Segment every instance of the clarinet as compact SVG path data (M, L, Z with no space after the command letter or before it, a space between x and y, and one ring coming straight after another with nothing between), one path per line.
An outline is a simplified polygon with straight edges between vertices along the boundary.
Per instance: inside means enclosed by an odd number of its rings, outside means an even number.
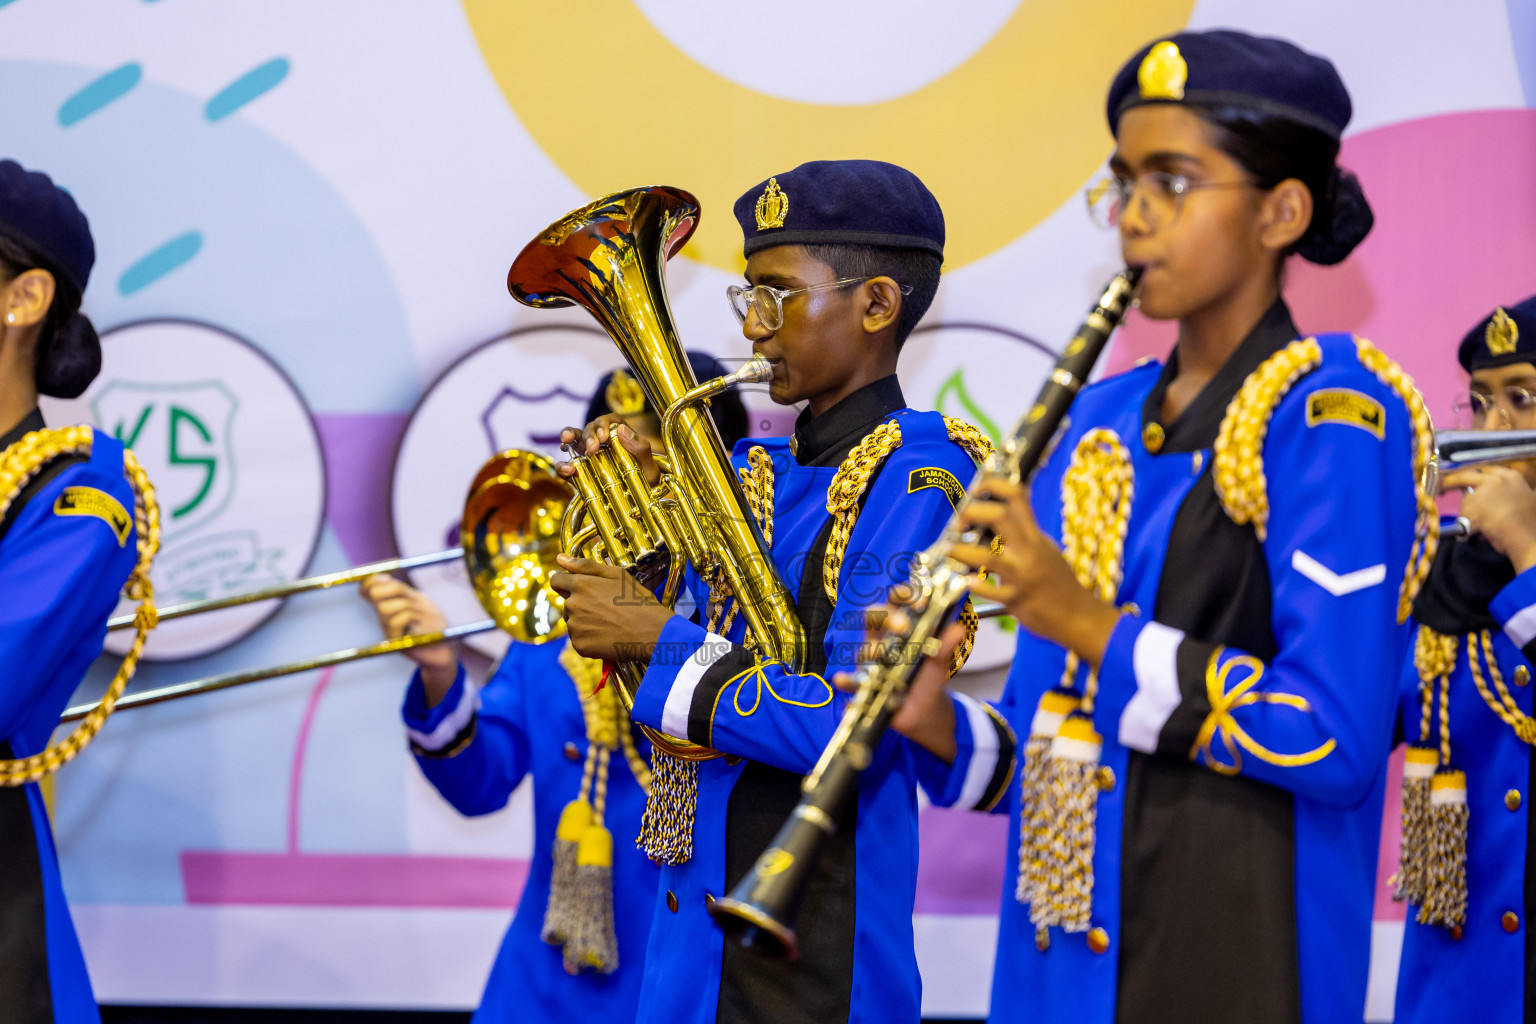
M1132 266L1112 279L1069 343L1030 408L1001 449L988 458L940 539L918 557L906 586L909 598L901 604L906 618L900 629L890 626L855 673L857 688L835 733L813 770L805 777L800 801L769 847L727 897L715 900L708 910L731 942L793 961L799 954L793 924L820 852L857 789L858 783L920 663L940 649L939 633L965 603L970 568L948 556L955 544L991 544L991 530L966 529L960 518L963 510L989 479L1028 480L1043 459L1076 394L1090 374L1108 340L1129 309L1142 270Z

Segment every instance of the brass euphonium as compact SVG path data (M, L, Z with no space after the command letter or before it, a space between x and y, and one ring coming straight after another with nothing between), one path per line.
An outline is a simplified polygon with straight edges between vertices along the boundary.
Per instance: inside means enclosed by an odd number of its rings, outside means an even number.
M756 356L736 373L699 385L675 330L667 299L663 264L687 242L698 222L699 206L693 195L675 188L656 186L613 193L565 216L527 244L508 271L508 289L519 302L541 308L580 305L593 315L616 343L662 421L661 483L651 487L624 446L612 442L573 460L577 497L567 512L562 545L566 551L617 565L648 581L665 569L664 604L674 600L684 557L717 594L732 596L759 651L799 671L805 661L806 638L791 595L767 553L767 547L711 417L705 412L709 398L734 384L765 381L772 375L768 364ZM675 756L697 761L719 755L710 749L645 728L651 741ZM628 707L644 673L644 662L616 664L620 697Z

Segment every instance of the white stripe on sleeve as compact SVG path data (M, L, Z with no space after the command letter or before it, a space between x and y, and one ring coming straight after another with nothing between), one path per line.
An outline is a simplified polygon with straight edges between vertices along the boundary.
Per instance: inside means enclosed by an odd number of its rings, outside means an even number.
M964 710L972 734L973 750L966 768L964 781L955 806L967 809L976 808L984 798L995 773L1000 752L997 730L990 716L978 701L961 693L954 693L956 700Z
M669 735L682 738L688 737L689 714L694 693L704 674L712 665L726 655L732 648L731 642L724 637L708 632L705 640L694 654L687 659L677 671L664 703L662 719L662 731Z
M461 698L458 704L446 717L442 719L431 733L423 733L407 727L408 737L421 749L432 754L447 747L467 726L479 709L479 688L466 676Z
M1178 681L1176 658L1178 649L1186 635L1181 631L1153 621L1146 624L1136 639L1133 651L1133 666L1137 687L1136 692L1123 711L1119 725L1119 741L1123 746L1146 753L1156 752L1160 731L1182 699Z
M1527 646L1536 635L1536 605L1531 605L1522 609L1514 615L1505 623L1504 628L1505 633L1516 646L1522 649Z

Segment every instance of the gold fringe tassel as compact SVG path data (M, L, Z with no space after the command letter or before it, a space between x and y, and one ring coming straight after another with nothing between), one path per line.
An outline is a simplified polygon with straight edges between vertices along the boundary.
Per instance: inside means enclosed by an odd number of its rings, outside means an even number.
M1423 905L1427 891L1426 863L1429 839L1430 787L1438 760L1438 752L1433 748L1415 745L1408 748L1403 769L1401 821L1402 831L1399 869L1394 877L1393 899Z
M1038 949L1049 947L1049 928L1058 926L1070 933L1088 932L1092 917L1099 764L1104 743L1091 721L1098 682L1095 672L1086 673L1080 700L1074 691L1080 659L1068 652L1059 689L1043 697L1027 744L1022 814L1028 825L1028 837L1021 836L1021 859L1029 857L1029 871L1021 871L1020 900L1027 894ZM1122 579L1124 552L1133 495L1133 475L1129 453L1112 430L1090 430L1078 444L1062 483L1063 553L1079 582L1106 603L1116 601ZM1062 717L1046 747L1046 735L1056 714ZM1029 765L1029 744L1033 744L1037 767Z
M573 929L564 946L564 965L566 972L573 975L588 967L602 974L611 974L619 964L614 919L612 874L613 842L611 834L602 823L605 809L609 751L600 747L592 822L583 832L576 849L573 884Z
M1453 931L1461 928L1465 921L1467 898L1465 865L1469 810L1466 798L1466 776L1460 770L1448 769L1436 773L1431 782L1428 855L1428 892L1416 918L1420 924L1442 926Z
M581 657L567 644L558 658L576 687L584 714L588 749L578 796L563 809L554 842L551 886L540 937L547 943L562 946L564 970L573 975L587 968L608 975L618 968L619 958L614 921L611 833L604 825L610 762L614 750L622 750L629 768L643 789L649 792L650 776L636 750L628 716L612 686L603 684L602 663Z
M1096 838L1097 771L1102 750L1102 737L1097 734L1088 715L1078 712L1068 717L1053 741L1048 761L1046 786L1055 815L1049 836L1041 851L1046 867L1042 882L1035 887L1031 901L1031 921L1038 927L1060 926L1068 933L1088 931L1090 925L1094 884L1093 861Z
M691 859L697 790L697 763L676 757L653 746L651 768L652 785L642 818L637 845L651 860L663 865L681 865Z
M1078 709L1081 700L1076 693L1068 689L1056 688L1043 694L1037 707L1026 742L1021 769L1021 798L1019 872L1015 895L1018 902L1027 906L1032 905L1033 895L1042 882L1045 869L1043 847L1054 819L1054 809L1049 800L1048 761L1053 741L1067 717Z

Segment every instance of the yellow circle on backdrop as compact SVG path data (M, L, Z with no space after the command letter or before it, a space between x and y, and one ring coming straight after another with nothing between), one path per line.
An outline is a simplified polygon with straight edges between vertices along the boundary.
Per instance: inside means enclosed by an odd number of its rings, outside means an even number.
M630 0L583 0L563 3L463 0L467 16L489 66L513 109L548 156L584 191L594 196L637 185L671 184L697 194L705 214L686 254L732 273L742 268L741 235L730 206L743 191L806 160L856 158L887 160L915 171L936 195L946 215L946 266L952 268L980 259L1024 234L1062 204L1102 162L1113 143L1104 122L1103 102L1113 75L1139 46L1183 27L1194 0L1118 0L1090 5L1074 0L1025 0L1003 27L962 66L912 93L874 104L826 105L779 99L744 87L699 65L662 35ZM743 40L742 60L772 59L776 30L814 31L813 25L779 26ZM550 222L566 211L550 210Z

